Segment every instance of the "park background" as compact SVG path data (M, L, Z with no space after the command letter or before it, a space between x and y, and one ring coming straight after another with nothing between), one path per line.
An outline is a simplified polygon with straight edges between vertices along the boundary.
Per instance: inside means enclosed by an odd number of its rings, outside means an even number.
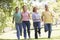
M52 18L54 19L52 27L53 31L52 29L52 35L51 39L48 39L47 37L47 33L44 32L44 30L43 21L41 24L41 33L42 31L41 37L38 38L40 39L36 39L36 40L56 40L60 40L60 0L0 0L0 40L17 40L16 33L15 26L12 22L12 18L15 10L15 7L18 6L20 10L21 11L22 11L22 7L23 5L27 5L28 9L31 15L32 13L32 8L35 6L37 6L39 11L38 12L42 13L43 10L44 12L44 6L46 3L49 7L49 10L53 13L54 17ZM35 40L35 39L34 39L34 30L33 26L32 19L30 19L31 25L31 37L32 39L31 40ZM21 36L21 39L23 39L23 36Z

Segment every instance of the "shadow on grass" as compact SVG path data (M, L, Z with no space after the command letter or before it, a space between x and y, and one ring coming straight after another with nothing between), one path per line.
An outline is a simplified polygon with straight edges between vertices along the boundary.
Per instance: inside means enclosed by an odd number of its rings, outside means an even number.
M27 39L28 40L53 40L57 39L60 40L60 36L59 38L49 38L51 39L47 38L43 38L33 39L35 38ZM16 39L0 39L1 40L18 40ZM25 39L20 39L23 40Z

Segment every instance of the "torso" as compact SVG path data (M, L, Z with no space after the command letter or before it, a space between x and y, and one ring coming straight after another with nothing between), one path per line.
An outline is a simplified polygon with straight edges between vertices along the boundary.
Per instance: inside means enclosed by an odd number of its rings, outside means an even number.
M22 21L29 21L29 12L24 12L26 13L22 12Z
M44 16L44 22L47 23L52 23L52 13L48 11L49 12L44 11L46 12L43 12Z

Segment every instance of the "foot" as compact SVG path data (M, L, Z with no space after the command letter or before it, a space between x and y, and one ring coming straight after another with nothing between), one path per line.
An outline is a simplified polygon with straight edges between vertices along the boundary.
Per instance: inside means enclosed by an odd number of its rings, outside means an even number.
M35 39L38 39L38 37L35 37Z
M47 32L47 30L44 31Z
M20 40L19 38L18 40Z
M48 37L49 39L51 38L49 37Z

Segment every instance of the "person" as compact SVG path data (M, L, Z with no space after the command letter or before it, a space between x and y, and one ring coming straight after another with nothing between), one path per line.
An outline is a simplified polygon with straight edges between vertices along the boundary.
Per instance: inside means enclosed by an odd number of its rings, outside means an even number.
M44 21L44 27L46 33L48 30L48 38L52 37L51 36L52 28L53 16L51 12L49 11L48 6L49 5L45 5L45 10L46 11L42 12L42 18L41 16L43 23Z
M33 20L33 24L35 32L35 39L38 39L38 37L37 33L39 33L39 37L41 33L40 30L41 32L40 28L41 30L40 26L40 15L37 11L37 7L34 7L33 10L32 18Z
M27 36L26 31L26 26L27 28L28 36L30 39L30 23L29 18L30 20L30 15L28 11L27 10L27 6L25 5L21 8L23 8L22 17L22 22L24 33L24 39L26 40Z
M17 32L17 36L18 40L20 40L20 35L22 35L22 19L20 11L19 13L19 8L17 7L15 8L15 12L13 16L13 22L12 20L13 24L15 20L15 24Z

